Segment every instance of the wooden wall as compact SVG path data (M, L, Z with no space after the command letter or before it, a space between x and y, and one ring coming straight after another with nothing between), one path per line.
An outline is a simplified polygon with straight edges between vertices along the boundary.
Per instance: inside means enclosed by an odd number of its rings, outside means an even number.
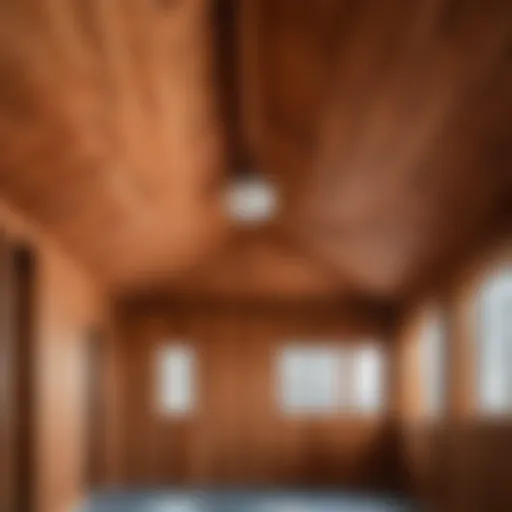
M410 306L404 314L398 333L395 355L398 380L396 410L402 425L402 438L404 445L410 486L436 510L448 511L479 512L483 510L504 511L512 510L512 494L509 483L512 466L512 422L509 417L501 420L485 417L477 412L476 401L475 349L478 338L478 317L477 302L482 284L493 270L512 263L512 243L507 235L502 242L481 253L458 269L445 284L434 293ZM426 418L418 382L416 343L425 312L432 304L439 304L446 311L448 320L448 370L447 405L445 413L440 418Z
M33 362L33 384L34 408L30 427L33 443L36 479L33 494L30 498L35 512L68 512L82 496L84 489L85 434L84 407L83 351L86 329L92 325L99 325L107 320L107 302L99 286L73 261L57 246L36 227L26 222L21 215L4 203L0 203L0 224L13 245L20 243L33 248L36 256L35 308L33 329L35 350ZM2 402L2 423L9 424L8 410ZM8 388L3 388L4 394L9 392Z
M123 322L125 402L123 416L126 427L123 466L125 482L132 485L154 486L158 484L223 485L346 485L390 488L397 485L399 469L395 429L389 417L367 418L336 415L330 418L304 419L285 417L276 406L276 358L283 343L295 340L327 341L342 344L370 338L386 342L386 331L382 324L370 322L367 316L351 312L344 315L340 306L228 305L188 305L176 303L156 308L129 307L124 309ZM156 413L154 399L154 355L159 343L175 339L193 343L198 357L199 402L195 414L190 419L166 420Z

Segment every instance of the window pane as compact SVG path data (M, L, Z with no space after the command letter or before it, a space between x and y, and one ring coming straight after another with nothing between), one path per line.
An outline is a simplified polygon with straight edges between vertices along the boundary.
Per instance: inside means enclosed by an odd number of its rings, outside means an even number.
M481 335L479 356L479 391L480 407L484 412L493 413L499 413L512 412L512 273L508 271L500 274L491 279L483 291L482 298Z
M426 411L429 416L439 416L445 405L445 387L446 367L445 365L446 355L445 351L446 329L443 316L437 309L428 316L421 336L420 343L420 364L422 379L422 386L424 393L425 407Z
M370 413L377 412L382 408L383 398L383 355L381 350L377 347L364 347L354 351L354 396L353 405L357 412Z
M158 353L158 390L159 408L164 413L173 413L178 414L188 412L193 408L194 396L194 366L195 364L193 351L189 347L181 346L163 346Z
M336 410L340 403L341 378L340 365L340 351L332 348L309 347L305 348L299 347L285 349L281 355L279 368L281 403L283 410L291 412L324 412Z

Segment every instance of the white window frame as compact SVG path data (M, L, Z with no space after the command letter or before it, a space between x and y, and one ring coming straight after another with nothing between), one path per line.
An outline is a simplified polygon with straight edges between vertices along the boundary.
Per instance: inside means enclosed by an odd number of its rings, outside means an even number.
M448 366L449 362L448 351L448 333L447 316L441 306L432 306L427 311L421 327L419 339L419 363L424 414L428 419L437 420L441 419L446 411L448 403Z
M352 369L351 376L351 413L356 415L367 416L376 416L381 414L385 411L387 404L388 387L387 382L387 368L384 348L381 344L367 342L353 346L351 353L351 365ZM364 372L368 370L368 365L370 366L370 370L377 371L377 377L372 383L364 380ZM374 389L369 390L368 386ZM367 359L370 354L371 358Z
M277 362L277 386L278 404L280 412L287 416L303 416L312 417L341 414L349 414L356 417L363 416L367 417L384 415L386 411L388 395L387 362L386 353L383 346L378 342L362 340L358 342L348 342L344 343L298 342L285 343L282 347ZM326 369L331 365L330 371L338 372L332 378L335 391L333 395L323 403L319 402L315 403L314 399L308 402L307 396L301 404L300 397L293 396L302 392L293 388L296 384L292 381L297 380L298 376L290 375L295 371L300 371L300 364L304 365L305 380L308 378L308 358L315 357L324 358L323 363ZM377 355L378 387L377 398L362 396L360 376L358 368L369 363L361 360L369 351ZM307 388L312 386L306 380L303 385ZM297 362L292 362L295 357ZM295 366L296 370L289 367Z
M484 284L480 292L480 299L478 303L478 311L479 327L477 331L476 369L477 397L478 412L486 416L512 416L512 410L512 267L504 267L491 275ZM504 316L509 318L509 325L505 327ZM504 310L508 304L510 306L511 314ZM503 336L508 337L509 341L503 340ZM503 331L508 327L510 332Z
M278 402L281 411L288 415L313 416L335 414L339 412L344 399L342 395L343 387L342 382L345 377L344 372L344 349L332 344L306 343L291 343L284 346L279 354L277 371L278 379ZM298 387L304 389L296 389L298 378L314 379L315 363L334 373L331 376L332 395L325 397L324 401L317 401L311 396L305 396L309 392L314 393L314 384L312 380L299 383ZM326 381L318 385L325 387ZM295 373L300 371L304 375L299 375ZM309 364L312 368L306 368Z
M196 395L197 389L197 366L195 350L191 344L177 340L171 340L158 345L155 359L156 388L155 392L156 400L156 407L159 415L167 418L187 417L195 412L197 399Z

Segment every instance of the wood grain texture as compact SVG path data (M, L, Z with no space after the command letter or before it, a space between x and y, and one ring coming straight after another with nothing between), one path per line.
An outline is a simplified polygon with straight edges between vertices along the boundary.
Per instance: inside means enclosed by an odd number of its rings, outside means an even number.
M338 414L330 418L313 419L285 417L277 406L277 358L280 350L288 341L299 340L325 341L338 345L351 344L370 337L385 342L385 329L363 315L346 317L338 308L287 306L188 305L176 303L173 307L148 308L132 306L123 313L122 334L124 341L124 424L126 428L124 452L124 471L126 484L147 486L181 484L189 485L310 486L350 485L395 490L400 480L400 463L393 422L385 414L377 418L348 417ZM155 400L155 357L158 346L168 340L183 340L193 346L197 354L198 404L194 416L173 420L158 415Z
M184 273L209 266L211 254L224 249L232 231L222 209L225 182L242 166L254 167L275 182L283 199L276 223L283 239L292 240L298 252L309 261L311 274L329 272L340 289L390 297L407 294L419 279L431 274L456 251L478 244L483 233L500 219L511 198L511 159L512 77L510 59L512 16L509 1L408 0L319 0L313 6L309 0L185 0L169 3L135 0L106 2L7 0L0 4L0 132L1 136L0 191L36 219L108 285L125 292L179 279Z
M396 374L398 395L395 410L402 426L402 438L410 486L433 510L454 511L509 510L512 505L512 494L506 477L512 469L510 453L512 430L509 419L486 417L477 409L478 356L476 350L480 339L478 299L487 278L504 266L509 267L512 261L512 248L510 236L504 236L501 241L490 246L469 258L436 287L430 290L429 296L417 297L416 303L409 304L400 324L399 335L395 348L403 371ZM434 303L443 305L448 319L447 395L447 407L444 415L436 420L426 420L425 403L419 390L418 371L419 360L414 355L418 332L425 309Z
M128 1L63 2L58 0L42 4L24 0L20 2L2 2L0 21L2 90L0 94L2 153L0 189L53 233L59 235L66 245L104 279L113 282L121 276L136 281L140 273L157 272L170 261L175 269L192 259L215 238L221 221L217 198L209 192L221 167L220 134L213 98L215 91L211 68L210 35L207 2L180 2L168 8L154 2Z
M54 512L58 510L66 510L75 505L83 494L86 483L84 469L85 455L83 414L85 410L81 368L83 364L83 336L87 328L106 321L108 309L105 295L90 276L37 227L28 222L16 210L0 201L0 222L6 235L14 246L19 244L32 247L36 255L35 309L34 314L34 356L31 380L34 392L34 408L31 423L34 453L32 470L35 476L33 502L35 512ZM12 373L15 366L8 365ZM11 311L8 318L14 319Z
M447 1L424 2L390 1L339 2L328 0L316 3L313 13L309 1L255 0L241 4L247 33L243 55L251 72L244 84L248 144L257 154L262 167L282 185L287 200L283 220L288 232L302 242L303 248L367 291L385 293L407 289L420 275L433 270L463 243L473 244L489 218L495 222L510 193L510 167L511 69L509 55L512 32L510 4L499 0L487 3Z

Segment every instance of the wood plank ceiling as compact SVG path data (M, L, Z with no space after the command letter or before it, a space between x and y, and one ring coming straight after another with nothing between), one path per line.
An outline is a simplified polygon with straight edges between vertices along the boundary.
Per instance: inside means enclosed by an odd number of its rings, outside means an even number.
M421 276L436 269L460 250L471 246L510 211L512 180L512 4L507 0L243 0L88 0L1 0L0 11L0 193L27 212L102 279L117 290L134 290L195 276L230 273L222 255L228 252L240 284L248 270L294 296L296 280L304 284L301 293L352 289L390 297L411 289ZM275 181L282 195L281 211L271 226L241 237L225 217L222 206L223 187L235 169L249 164ZM241 238L244 253L266 254L241 261L236 255ZM273 294L271 284L255 288Z

